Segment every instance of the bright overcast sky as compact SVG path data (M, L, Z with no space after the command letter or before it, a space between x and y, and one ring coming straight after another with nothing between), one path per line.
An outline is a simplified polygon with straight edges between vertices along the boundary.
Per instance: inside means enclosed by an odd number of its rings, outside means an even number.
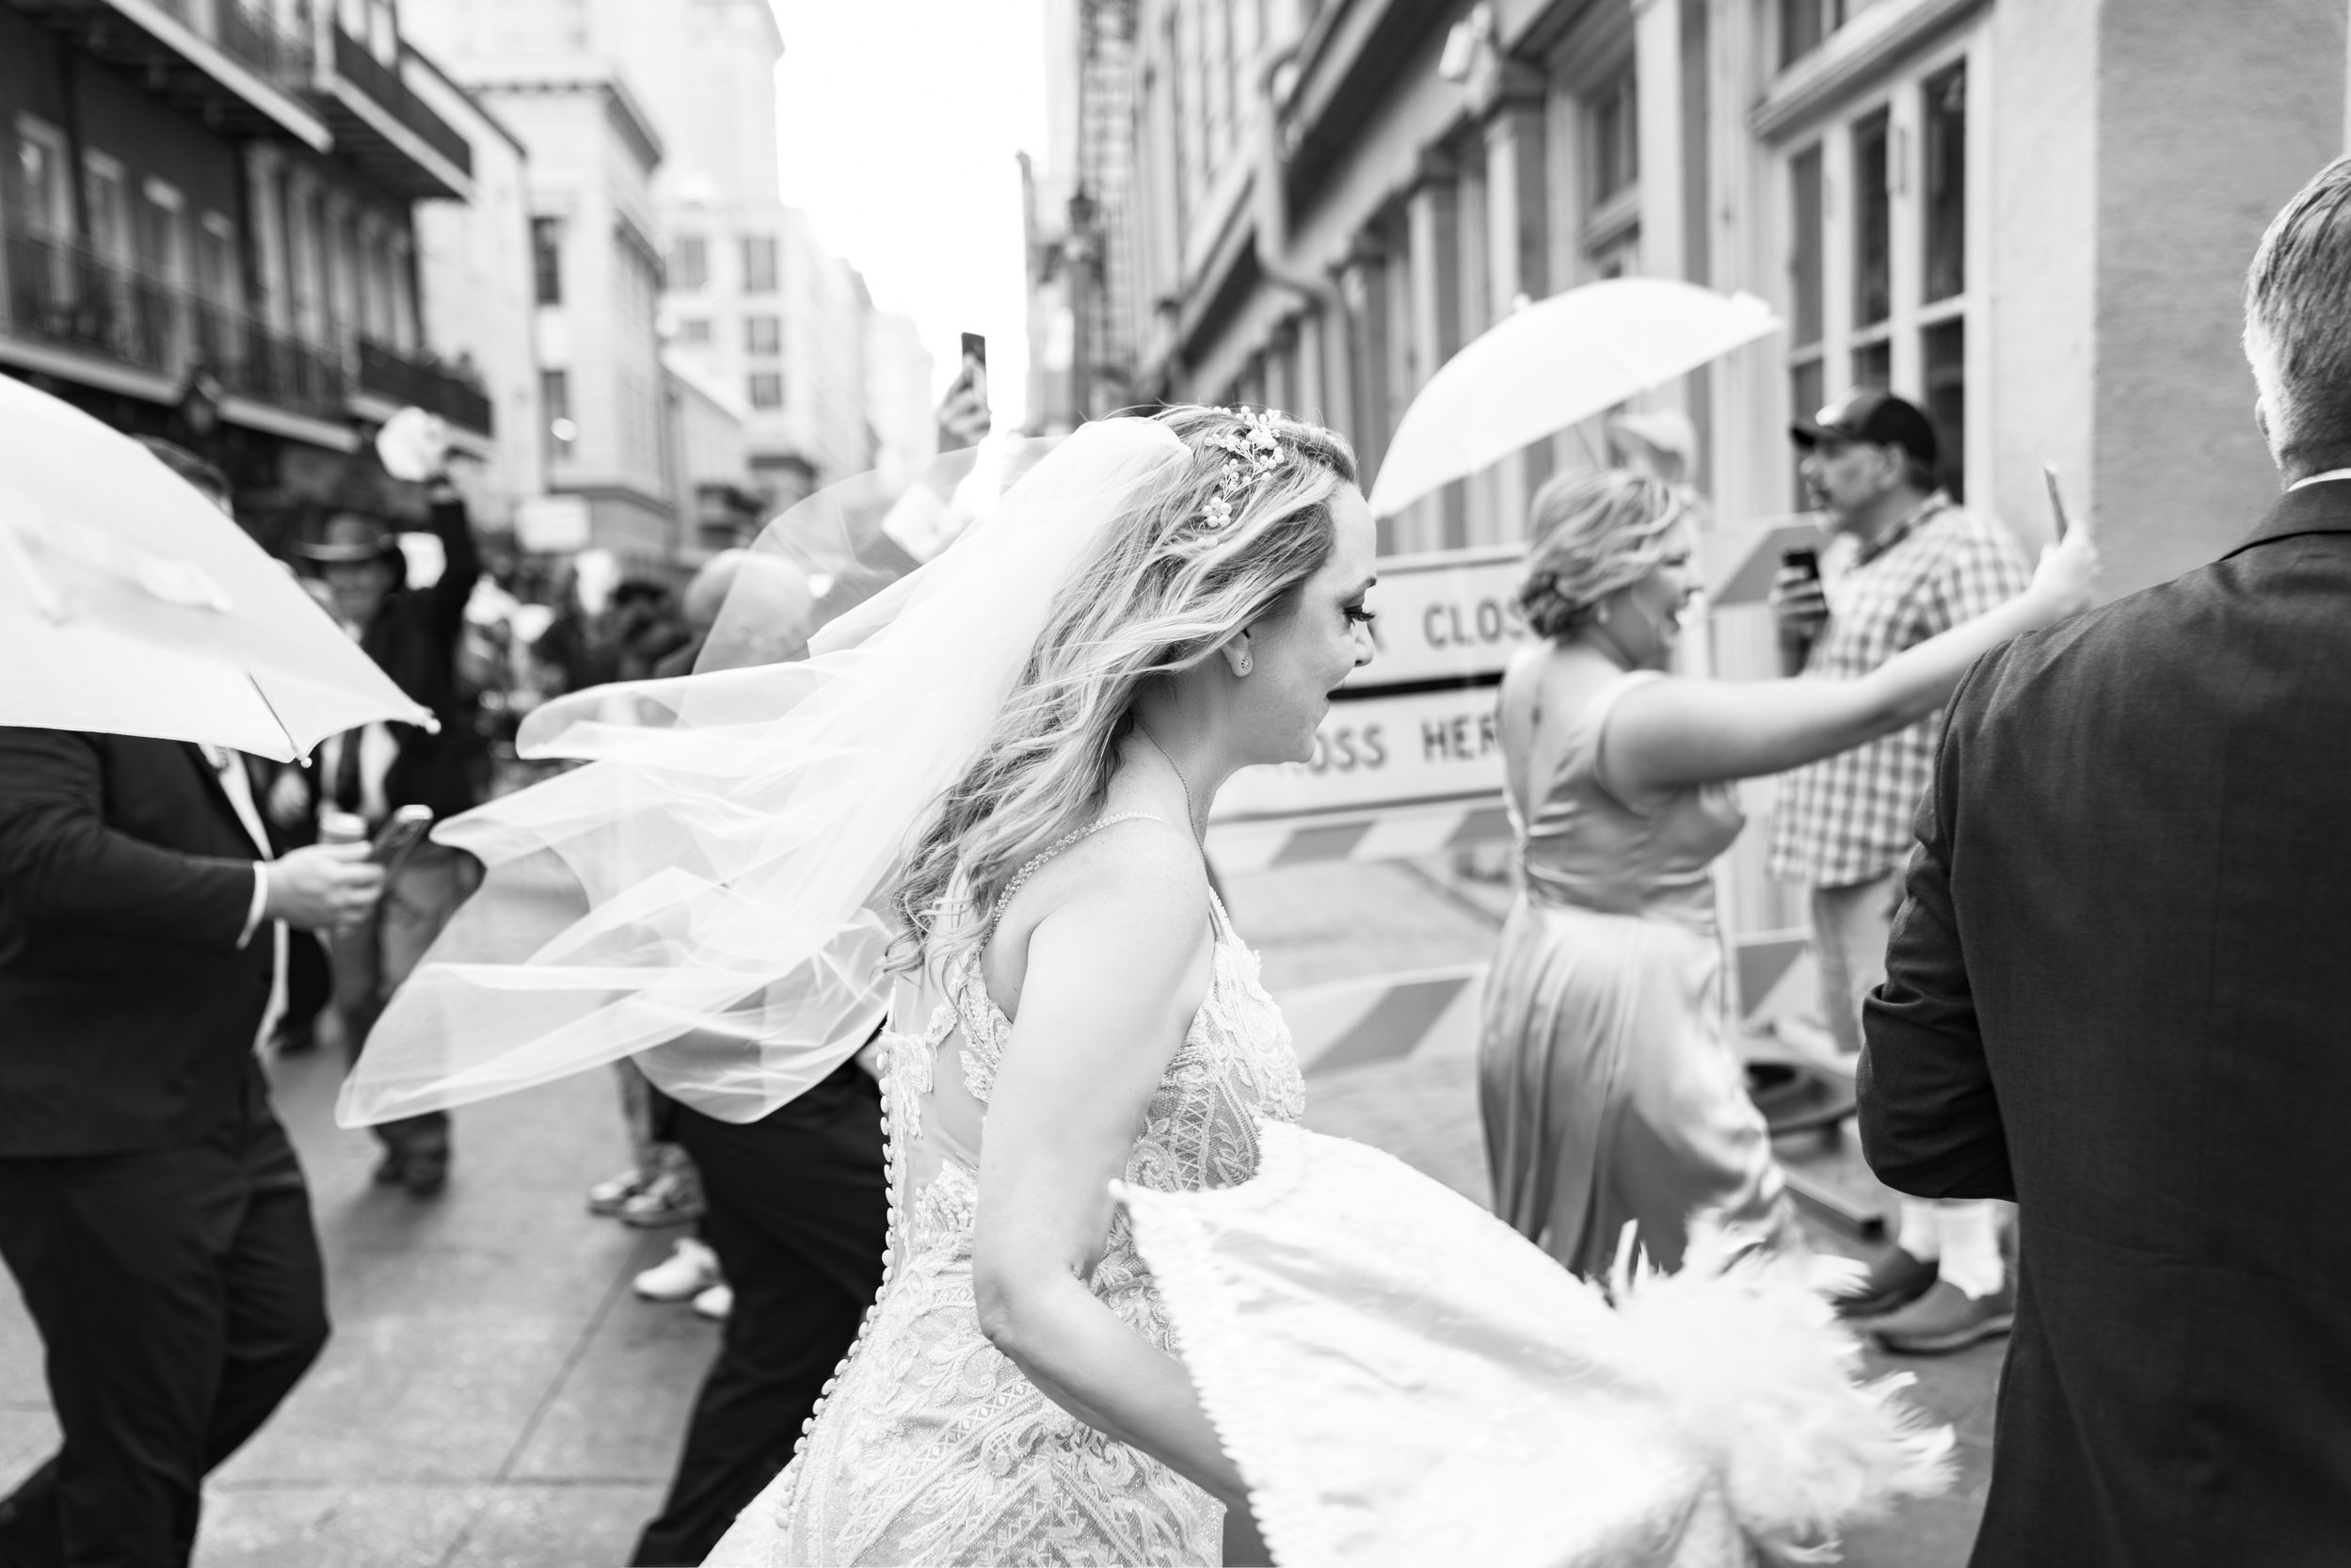
M1024 261L1017 151L1045 152L1042 22L1039 0L771 0L786 44L777 74L782 199L809 214L826 248L861 270L878 308L913 317L935 360L935 385L941 390L957 363L959 333L973 330L986 336L992 402L1000 431L1015 427L1024 414L1026 363Z

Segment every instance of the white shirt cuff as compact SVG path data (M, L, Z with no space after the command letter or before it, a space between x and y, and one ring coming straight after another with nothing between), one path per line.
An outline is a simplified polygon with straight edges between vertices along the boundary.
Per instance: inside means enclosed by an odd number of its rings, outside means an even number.
M253 863L254 885L248 914L236 943L237 948L241 950L248 944L261 920L267 896L266 863L256 859Z

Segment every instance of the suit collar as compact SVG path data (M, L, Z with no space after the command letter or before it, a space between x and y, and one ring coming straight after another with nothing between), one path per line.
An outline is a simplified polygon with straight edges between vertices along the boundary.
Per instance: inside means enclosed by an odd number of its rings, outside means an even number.
M220 815L232 826L241 842L248 838L244 825L216 769L202 747L193 743L182 742L179 748L200 778L201 786ZM232 751L231 756L236 765L242 765L242 757Z
M2227 552L2224 560L2247 550L2285 537L2316 533L2351 533L2351 479L2338 479L2289 491L2280 496L2263 520L2243 541Z

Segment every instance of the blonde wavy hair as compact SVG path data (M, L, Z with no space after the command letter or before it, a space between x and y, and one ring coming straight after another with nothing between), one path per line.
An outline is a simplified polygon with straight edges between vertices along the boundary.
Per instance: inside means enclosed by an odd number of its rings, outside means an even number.
M1687 488L1621 469L1558 476L1540 488L1530 506L1529 533L1532 542L1516 600L1531 631L1547 640L1569 636L1587 623L1607 597L1648 575L1664 558L1671 532L1677 523L1695 520L1696 500Z
M1184 405L1154 416L1190 448L1193 460L1144 494L1105 529L1098 546L1059 592L1014 688L974 758L918 834L889 899L903 927L889 956L893 970L945 961L982 944L1008 884L1026 860L1100 813L1138 692L1146 680L1192 668L1251 622L1292 607L1298 588L1328 561L1335 545L1331 498L1358 478L1353 453L1330 430L1275 415L1279 460L1233 501L1231 520L1217 526L1207 517L1228 457L1210 438L1250 431L1234 410Z

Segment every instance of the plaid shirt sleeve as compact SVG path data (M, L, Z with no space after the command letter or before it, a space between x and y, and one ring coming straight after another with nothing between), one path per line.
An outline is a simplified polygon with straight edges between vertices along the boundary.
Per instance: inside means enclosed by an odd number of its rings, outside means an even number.
M1832 622L1807 665L1807 675L1830 679L1857 679L1903 650L1989 611L2028 585L2023 551L2007 530L1994 521L1946 506L1907 540L1856 568L1832 599ZM1903 862L1911 842L1911 818L1927 781L1941 716L1931 715L1917 724L1782 776L1767 862L1774 877L1816 887L1848 886L1884 873Z
M2027 588L2031 575L2021 545L2002 523L1972 514L1958 513L1952 546L1943 557L1924 597L1927 615L1919 641L1981 616Z

